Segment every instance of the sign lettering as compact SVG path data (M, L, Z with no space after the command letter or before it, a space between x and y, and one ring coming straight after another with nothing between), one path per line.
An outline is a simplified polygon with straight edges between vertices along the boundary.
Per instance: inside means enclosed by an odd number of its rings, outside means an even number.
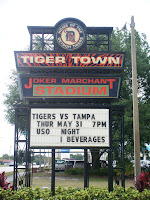
M16 64L16 65L19 71L20 70L32 68L58 68L62 67L71 68L75 68L80 67L78 68L83 68L88 67L86 68L113 69L123 69L124 57L124 53L111 53L113 54L107 53L79 53L41 53L21 52L15 52Z
M45 108L47 109L31 108L31 117L30 140L30 146L33 147L91 147L105 147L105 146L109 147L109 109L51 109Z
M58 77L40 76L32 76L20 75L19 80L21 86L20 89L21 93L20 94L21 98L27 99L34 98L87 98L118 98L119 96L119 92L121 81L121 77L91 77L85 78L85 77L72 78L64 77L62 78Z

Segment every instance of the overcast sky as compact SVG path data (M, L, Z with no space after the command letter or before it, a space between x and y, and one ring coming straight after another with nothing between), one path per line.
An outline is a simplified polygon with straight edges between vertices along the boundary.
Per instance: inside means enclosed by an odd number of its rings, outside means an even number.
M73 1L65 0L20 0L0 0L0 62L1 68L0 87L1 85L0 94L0 121L1 119L0 128L0 156L5 153L9 154L9 153L13 154L14 144L14 127L8 124L5 119L4 107L3 103L4 99L3 94L7 92L7 86L10 82L9 77L12 69L16 69L14 55L14 50L19 51L26 50L29 45L30 40L28 31L26 26L53 26L60 20L67 17L73 17L78 19L84 22L86 26L109 27L114 27L114 29L117 27L122 28L126 21L130 24L132 14L134 16L135 22L136 30L147 35L147 39L150 45L150 30L149 26L150 12L150 0L128 0L124 1L118 0L105 0L107 1L99 0L77 0ZM128 29L130 30L130 26L128 25Z

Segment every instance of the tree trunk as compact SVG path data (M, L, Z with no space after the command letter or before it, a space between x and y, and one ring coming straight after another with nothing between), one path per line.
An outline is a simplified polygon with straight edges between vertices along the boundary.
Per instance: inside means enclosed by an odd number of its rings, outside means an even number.
M92 169L95 170L99 169L100 165L99 161L100 159L99 149L90 149L92 157Z
M90 149L92 157L92 169L95 170L99 169L100 167L100 158L102 155L106 150L104 149Z

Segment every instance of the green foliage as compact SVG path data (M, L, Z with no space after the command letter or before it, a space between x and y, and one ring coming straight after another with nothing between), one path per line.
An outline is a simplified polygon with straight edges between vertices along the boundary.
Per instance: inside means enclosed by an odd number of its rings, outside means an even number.
M125 164L125 177L129 177L127 178L132 177L133 179L134 175L134 169L133 164L129 159L125 158L124 160ZM118 176L122 175L121 174L121 170L117 169L115 171L115 175ZM121 166L120 165L119 161L118 163L117 161L117 167Z
M67 170L65 170L65 174L70 175L83 175L84 173L84 172L83 168L70 168Z
M101 168L97 170L90 170L89 173L91 175L104 176L108 176L108 168Z
M125 105L124 128L125 136L124 138L126 142L125 153L126 157L130 155L133 156L133 116L132 109L133 111L132 102L132 74L131 51L131 35L130 31L122 31L118 29L114 30L111 37L112 51L117 52L115 51L125 52L125 63L123 75L123 80L121 90L121 100L118 104ZM141 145L141 152L144 146L145 148L145 143L150 143L150 128L149 124L150 118L150 109L149 105L150 99L150 92L149 88L150 82L150 72L149 74L150 66L150 56L149 51L150 53L150 48L148 42L145 40L147 39L145 34L141 34L141 35L136 31L135 30L136 42L136 50L138 82L139 104L139 118L140 133L141 139L140 137Z
M10 156L7 154L3 154L1 158L0 159L9 159L9 156L11 160L15 159L14 158L14 156L12 155Z
M89 175L105 176L108 176L108 168L100 168L97 170L89 170ZM71 168L67 170L66 169L65 174L70 175L83 175L84 174L84 170L81 168Z
M150 56L149 51L150 53L150 48L148 42L145 40L147 39L145 34L140 35L137 31L135 31L136 41L136 55L138 79L138 84L139 92L144 94L141 98L141 99L146 101L149 99L150 95L149 87L150 81L150 75L149 71L150 67L149 60L150 60ZM116 29L112 34L111 40L112 46L112 51L122 51L126 53L125 64L123 80L124 80L125 84L123 84L121 96L126 99L128 98L127 91L131 96L132 80L131 78L132 74L131 55L131 33L128 31L122 31L118 29Z
M33 158L33 162L34 162L38 165L39 165L41 161L41 164L44 164L44 160L46 162L48 162L48 157L47 157L43 155L35 155Z
M9 159L9 155L7 154L3 154L2 157L2 159Z
M79 160L83 160L84 157L83 154L70 154L70 158L72 159Z
M139 122L140 130L140 134L141 146L144 146L146 142L147 143L150 143L150 122L149 124L150 120L150 107L148 102L146 103L140 102L139 105L139 118L140 124Z
M125 159L125 176L127 177L132 176L132 178L134 174L134 170L133 163L132 163L127 159Z
M7 93L4 94L5 100L4 99L4 104L6 107L6 117L7 121L11 124L14 124L15 121L14 106L21 103L19 96L19 90L17 78L17 73L14 71L12 71L12 75L10 77L10 84L8 86Z
M127 159L125 159L125 176L127 177L131 176L132 178L134 174L134 170L133 163L132 163ZM89 175L104 176L108 176L108 168L98 168L100 169L92 170L94 169L89 170ZM65 170L65 174L70 175L82 175L84 174L84 170L80 168L71 168L67 170ZM115 170L114 172L114 176L116 176L120 175L121 171L119 170Z
M109 192L107 187L103 188L90 187L83 190L82 189L67 187L69 188L63 188L59 186L60 187L57 187L55 192L55 196L52 196L52 194L51 190L47 188L43 190L39 187L34 188L36 189L30 188L22 188L16 191L12 191L11 189L7 190L0 189L0 199L7 200L35 200L41 200L39 199L46 200L146 200L150 199L150 190L145 189L142 193L137 190L132 188L128 188L124 191L125 190L121 187L115 186L113 192Z

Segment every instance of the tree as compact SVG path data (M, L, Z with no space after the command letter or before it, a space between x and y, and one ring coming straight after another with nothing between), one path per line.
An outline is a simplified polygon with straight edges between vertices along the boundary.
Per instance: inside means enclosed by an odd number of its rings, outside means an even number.
M38 165L39 165L41 164L39 163L44 164L44 159L46 159L46 162L48 162L48 158L47 157L45 158L45 156L41 155L35 155L33 158L33 162L34 162Z
M9 159L9 155L7 154L3 154L2 157L2 159Z
M135 32L136 36L136 44L137 64L138 84L139 94L141 95L142 93L142 96L140 96L140 100L145 101L149 101L150 93L149 89L150 77L150 72L149 74L150 68L150 63L149 65L150 57L150 48L148 43L146 40L146 35L144 34L140 35L137 31ZM125 87L131 96L132 81L131 52L131 33L128 31L122 31L117 29L117 30L112 33L111 41L112 43L112 51L123 51L126 53L125 64L124 75L123 79L125 83L126 84L123 84L121 96L122 98L127 99L127 96L125 91L123 90L125 85Z
M90 149L92 157L92 169L99 169L100 163L99 159L100 161L100 158L106 150L104 149L99 149L101 150L97 149Z
M150 92L149 88L150 78L150 61L150 48L148 42L146 41L146 37L145 33L140 35L137 31L135 32L136 36L136 46L137 64L138 82L139 110L140 126L141 148L141 152L144 146L145 148L145 143L149 143L150 141L150 128L149 123L150 117L149 112ZM133 116L132 109L133 111L132 104L132 78L131 55L131 35L129 31L121 31L117 29L117 30L113 32L111 40L112 40L112 51L124 51L126 54L126 58L125 67L123 75L123 82L121 92L121 101L118 103L126 105L125 112L125 131L126 151L126 155L129 155L129 152L133 154Z
M8 86L7 93L4 94L5 99L4 102L5 107L6 105L5 113L6 111L6 116L5 116L8 122L9 123L13 125L14 123L15 125L15 111L14 106L17 105L27 103L22 101L21 102L19 95L19 89L17 76L17 72L14 70L12 70L12 72L9 78L10 78L10 84Z
M70 158L72 159L79 160L83 160L83 157L85 157L81 154L70 154Z

